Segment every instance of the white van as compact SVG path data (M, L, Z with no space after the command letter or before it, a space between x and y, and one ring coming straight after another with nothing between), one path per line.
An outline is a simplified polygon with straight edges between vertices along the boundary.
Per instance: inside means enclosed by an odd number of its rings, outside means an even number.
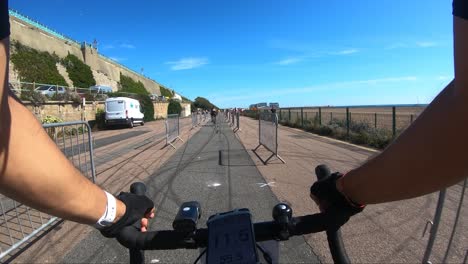
M105 122L106 126L116 125L121 124L127 125L131 128L138 123L144 126L144 120L143 122L144 115L141 111L141 107L139 101L131 98L123 97L118 97L114 98L110 98L106 99L105 104Z

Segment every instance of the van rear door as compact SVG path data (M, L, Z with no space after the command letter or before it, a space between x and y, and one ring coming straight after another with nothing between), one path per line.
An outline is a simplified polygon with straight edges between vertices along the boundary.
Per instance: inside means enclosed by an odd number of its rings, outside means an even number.
M125 119L126 117L125 104L125 100L109 100L107 101L106 102L106 118L107 120L114 119Z

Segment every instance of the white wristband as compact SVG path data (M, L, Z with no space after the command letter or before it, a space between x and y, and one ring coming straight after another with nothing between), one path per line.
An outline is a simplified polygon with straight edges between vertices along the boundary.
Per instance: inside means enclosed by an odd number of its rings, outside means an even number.
M107 204L106 209L104 213L94 226L95 228L100 229L112 225L115 219L116 215L116 200L114 196L105 191L104 191L106 195L107 199Z

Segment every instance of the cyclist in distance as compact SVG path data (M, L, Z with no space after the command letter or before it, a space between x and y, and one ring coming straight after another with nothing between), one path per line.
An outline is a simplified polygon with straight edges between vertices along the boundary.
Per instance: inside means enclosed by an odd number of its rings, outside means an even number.
M335 172L332 177L317 182L311 187L312 197L330 219L330 227L338 227L346 222L350 216L361 211L364 205L407 199L427 194L450 186L464 179L468 173L468 159L466 153L468 146L468 76L468 0L453 0L454 60L455 78L433 101L413 124L406 130L387 148L371 160L344 175ZM154 214L152 201L145 197L122 192L118 197L112 196L85 178L67 159L48 136L33 114L17 99L8 87L9 39L10 31L9 26L8 1L0 1L0 181L0 192L22 203L42 211L62 218L84 224L93 225L107 237L116 237L122 228L140 221L143 226L142 231L146 231L148 221ZM213 110L211 114L216 117L217 111Z
M212 108L212 109L210 113L212 122L215 124L216 124L216 119L218 112L216 108Z

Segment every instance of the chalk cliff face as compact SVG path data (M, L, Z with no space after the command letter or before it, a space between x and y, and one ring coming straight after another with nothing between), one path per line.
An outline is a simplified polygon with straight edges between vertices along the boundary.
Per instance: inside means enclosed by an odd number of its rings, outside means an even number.
M95 79L97 84L111 86L114 91L118 89L117 84L120 80L120 74L130 77L136 81L141 81L150 93L161 95L159 83L144 76L98 53L98 51L91 46L83 43L79 43L67 37L21 15L10 12L11 36L11 40L15 40L26 46L33 48L40 51L46 51L50 53L54 53L62 58L67 56L69 53L74 55L91 67ZM10 82L15 82L19 81L19 76L14 70L14 66L10 61L10 66L12 70L10 73ZM64 76L65 80L70 81L64 69L59 69L59 72Z

